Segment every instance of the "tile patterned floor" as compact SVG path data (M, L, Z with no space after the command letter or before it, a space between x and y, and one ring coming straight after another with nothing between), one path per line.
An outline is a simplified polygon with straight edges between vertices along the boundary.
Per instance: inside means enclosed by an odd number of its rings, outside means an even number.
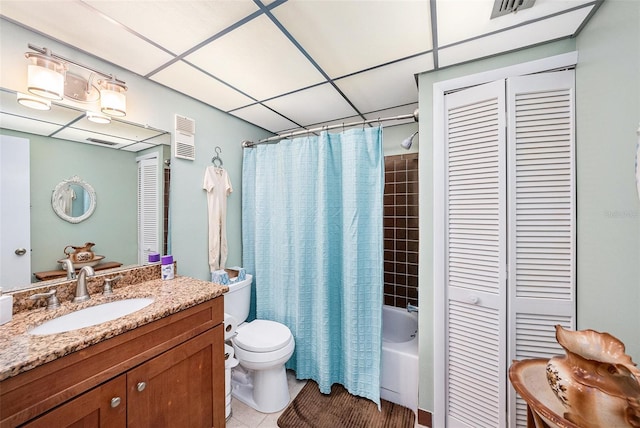
M277 420L283 411L272 414L267 414L261 413L251 408L238 400L232 398L231 408L232 408L231 416L226 424L226 428L278 428ZM287 378L292 401L307 382L303 380L297 380L293 371L287 369ZM415 428L426 428L416 422Z

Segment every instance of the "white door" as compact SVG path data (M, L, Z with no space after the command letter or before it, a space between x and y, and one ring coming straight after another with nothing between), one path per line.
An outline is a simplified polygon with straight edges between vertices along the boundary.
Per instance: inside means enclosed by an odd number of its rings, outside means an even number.
M509 266L509 361L533 358L547 358L564 353L555 338L555 325L559 324L568 329L575 329L576 322L575 271L575 182L574 69L512 78L507 79L508 132L509 208L508 230ZM511 426L526 427L526 403L510 388L509 410Z
M138 158L138 260L140 264L147 264L149 253L159 253L160 247L159 228L160 222L159 211L160 195L158 174L159 169L157 156L152 157L144 158Z
M30 212L29 139L0 135L0 286L5 291L30 283L31 278Z
M574 71L569 70L510 78L448 94L444 99L445 138L442 159L444 166L441 193L443 246L442 271L444 309L436 324L445 331L438 347L444 350L438 365L444 373L436 385L437 391L444 391L445 397L438 409L448 427L481 427L526 426L526 406L510 386L507 375L508 364L514 359L546 358L563 353L555 339L555 325L559 324L566 328L575 328L575 178Z
M445 349L445 373L447 396L446 422L448 427L494 428L506 425L506 389L505 385L507 321L506 302L506 208L505 93L504 80L479 86L449 95L445 99L445 172L445 243L445 327L447 334Z

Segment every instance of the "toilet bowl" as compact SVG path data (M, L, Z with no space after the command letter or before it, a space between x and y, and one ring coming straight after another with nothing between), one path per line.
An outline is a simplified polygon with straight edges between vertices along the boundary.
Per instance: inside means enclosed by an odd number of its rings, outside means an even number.
M288 327L278 322L267 320L256 320L249 322L244 322L248 315L249 302L252 277L247 274L247 280L228 284L230 291L224 294L225 313L232 316L240 323L237 328L235 336L229 340L234 350L235 357L239 362L239 366L233 369L231 375L231 395L245 404L263 413L273 413L284 409L290 401L286 372L284 365L293 354L295 347L295 342L291 332Z

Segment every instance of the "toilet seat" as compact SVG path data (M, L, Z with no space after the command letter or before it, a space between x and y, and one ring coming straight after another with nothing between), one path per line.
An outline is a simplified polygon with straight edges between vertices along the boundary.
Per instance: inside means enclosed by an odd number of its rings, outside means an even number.
M233 341L236 346L246 351L261 353L276 351L285 347L291 342L293 338L291 332L288 327L278 322L267 320L255 320L239 327Z

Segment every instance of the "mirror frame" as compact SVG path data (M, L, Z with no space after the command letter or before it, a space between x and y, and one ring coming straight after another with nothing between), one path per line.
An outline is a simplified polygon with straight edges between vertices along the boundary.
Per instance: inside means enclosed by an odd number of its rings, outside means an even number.
M95 210L97 202L95 191L91 185L80 178L80 177L76 175L59 183L52 192L51 205L55 213L62 219L71 223L79 223L85 220L92 215ZM74 217L66 214L57 202L57 197L56 197L64 186L75 184L84 188L88 195L90 200L90 204L86 212L82 216Z

